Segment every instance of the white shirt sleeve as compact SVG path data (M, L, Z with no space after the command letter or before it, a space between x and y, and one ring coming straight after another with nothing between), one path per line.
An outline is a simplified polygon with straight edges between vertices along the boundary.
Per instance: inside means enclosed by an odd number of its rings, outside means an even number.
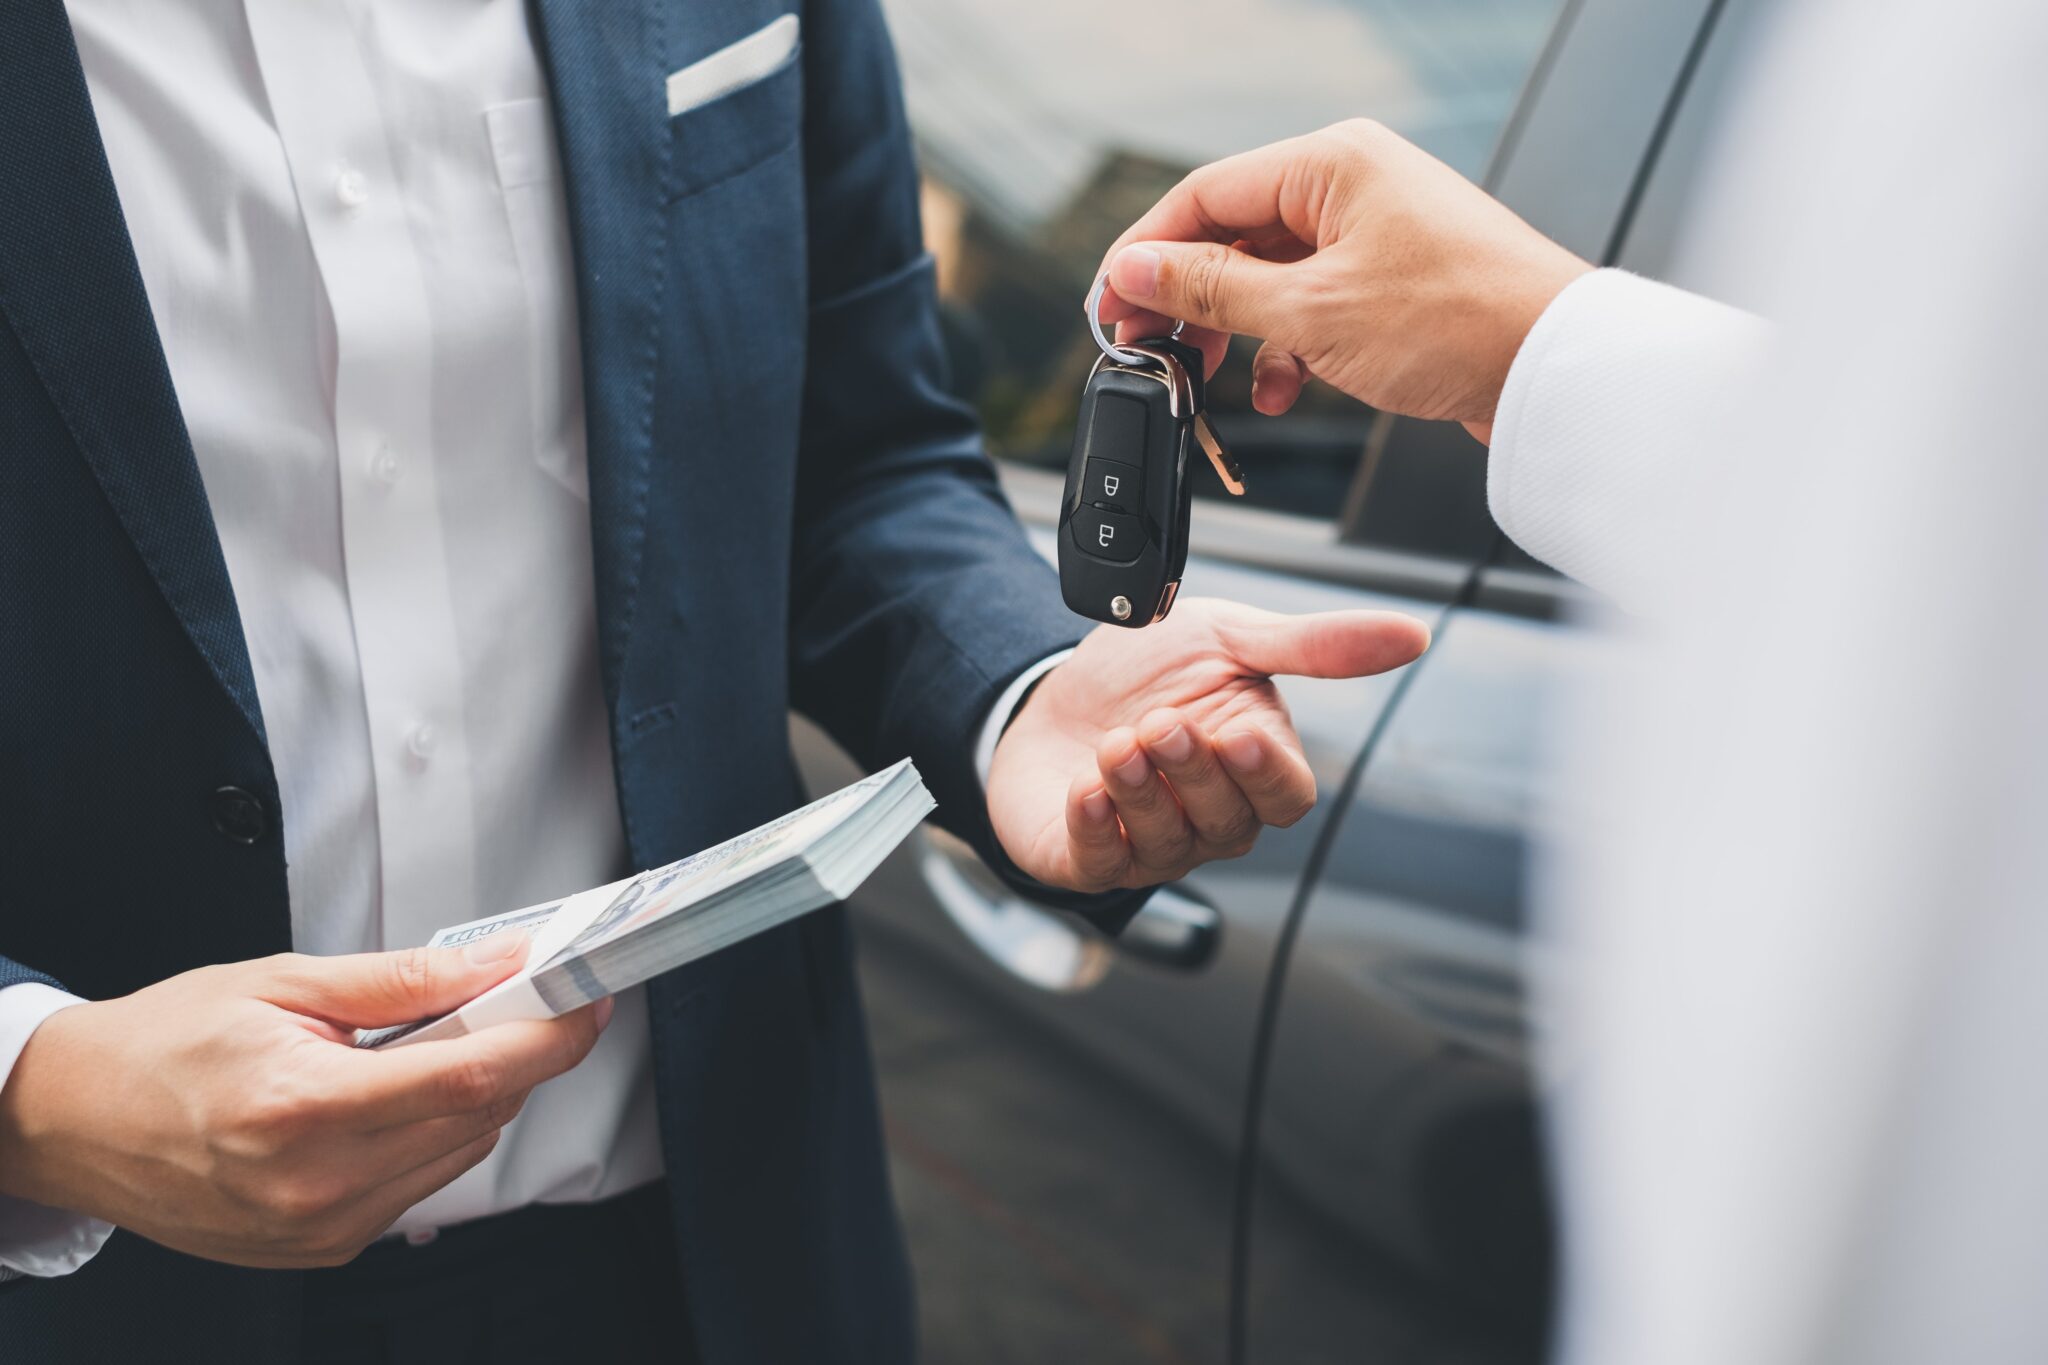
M1674 435L1707 428L1733 393L1746 392L1768 351L1770 328L1748 313L1617 270L1603 268L1578 279L1557 297L1531 330L1511 368L1497 411L1488 470L1488 501L1497 524L1528 553L1634 611L1653 611L1667 601L1672 580L1713 548L1697 544L1688 514L1700 490L1729 475L1729 465L1678 458L1689 446Z
M112 1225L98 1219L0 1195L0 1281L26 1276L47 1277L72 1273L97 1254L113 1230ZM39 982L0 988L0 1089L4 1087L23 1048L45 1018L71 1005L83 1002L77 997Z
M1565 1252L1558 1361L1571 1365L1871 1365L2048 1361L2048 1070L2040 1062L2048 1021L2048 477L2039 420L2048 356L2048 169L2039 134L2048 123L2048 7L2035 0L1792 0L1761 30L1727 127L1696 187L1674 268L1755 301L1774 328L1767 376L1689 456L1712 467L1730 456L1738 495L1697 506L1683 534L1713 542L1679 611L1629 623L1633 648L1605 656L1570 733L1555 738L1572 798L1539 823L1555 844L1544 911L1558 955L1540 972Z

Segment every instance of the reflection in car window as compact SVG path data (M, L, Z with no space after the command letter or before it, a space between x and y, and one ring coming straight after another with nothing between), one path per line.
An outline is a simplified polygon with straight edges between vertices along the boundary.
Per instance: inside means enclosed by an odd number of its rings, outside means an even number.
M1195 165L1357 115L1373 116L1476 179L1561 6L1554 0L1178 0L1170 7L1117 8L1094 0L883 0L895 35L924 173L925 232L938 261L954 389L979 407L996 455L1058 469L1067 461L1079 392L1097 353L1079 314L1092 272L1113 238ZM1285 419L1263 419L1249 408L1249 345L1241 343L1209 391L1209 408L1248 470L1249 502L1333 518L1364 446L1369 410L1317 385ZM1220 496L1220 485L1198 470L1195 493Z

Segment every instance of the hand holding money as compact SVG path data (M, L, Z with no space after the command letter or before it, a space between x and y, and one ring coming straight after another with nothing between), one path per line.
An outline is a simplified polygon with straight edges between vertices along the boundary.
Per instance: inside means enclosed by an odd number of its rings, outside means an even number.
M844 898L912 831L933 803L908 760L790 814L678 862L553 902L449 927L426 949L332 958L287 955L190 971L116 1000L68 1006L35 1030L0 1094L0 1194L91 1215L193 1255L254 1267L308 1267L345 1263L412 1206L484 1160L533 1087L577 1065L612 1014L611 994Z
M505 933L474 946L328 958L288 955L194 970L114 1000L72 1006L51 1016L32 1036L0 1096L0 1193L89 1214L190 1254L254 1267L306 1267L344 1263L414 1204L484 1159L533 1086L574 1066L591 1049L610 1011L609 1001L553 1019L514 1022L472 1036L378 1053L353 1047L356 1029L404 1023L453 1010L517 971L527 946L523 935Z

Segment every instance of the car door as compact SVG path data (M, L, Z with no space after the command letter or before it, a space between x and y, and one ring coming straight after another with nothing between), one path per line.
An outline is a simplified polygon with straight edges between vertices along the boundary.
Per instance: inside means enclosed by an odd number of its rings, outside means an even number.
M1368 1341L1393 1360L1539 1362L1550 1346L1554 1219L1542 1158L1541 1087L1533 1072L1525 985L1541 960L1529 936L1527 856L1546 811L1548 702L1606 665L1607 637L1581 624L1592 599L1498 538L1372 743L1355 793L1329 831L1330 849L1275 972L1274 1026L1254 1072L1258 1107L1244 1243L1244 1361L1304 1363L1359 1360ZM1496 189L1512 207L1586 257L1670 277L1671 250L1705 133L1752 6L1709 2L1655 6L1587 0L1569 15L1496 170ZM1362 493L1361 526L1402 518L1400 461L1433 455L1389 436L1390 484ZM1483 487L1470 510L1483 518Z
M1209 867L1161 891L1117 942L1003 889L964 846L934 828L920 832L854 899L862 978L881 1083L892 1170L914 1257L929 1361L1222 1361L1224 1355L1238 1148L1253 1038L1274 950L1330 804L1290 830L1270 832L1245 859ZM1344 558L1331 530L1276 516L1239 527L1239 558L1191 557L1185 589L1292 612L1367 605L1439 619L1458 581L1454 564L1373 564L1378 583L1313 577L1271 566L1297 556ZM1335 793L1397 682L1388 677L1347 681L1287 680L1283 690L1321 788ZM1058 479L1025 470L1005 480L1048 555ZM796 745L808 784L821 791L853 777L852 765L800 721ZM1267 565L1251 562L1260 544L1272 551Z
M1284 680L1282 688L1327 801L1305 822L1267 835L1248 858L1207 868L1161 893L1115 944L1000 888L959 844L930 829L912 841L855 897L855 921L893 1169L919 1287L926 1359L936 1362L1220 1362L1229 1357L1231 1285L1246 1097L1276 950L1358 757L1400 682L1397 676L1348 681ZM1106 242L1186 169L1242 145L1374 111L1478 175L1550 30L1558 0L1493 0L1459 16L1390 0L1327 7L1305 0L1195 5L1115 101L1089 95L1085 63L1102 60L1099 7L1065 0L1028 7L898 0L889 5L927 174L925 204L959 390L981 408L1010 496L1048 557L1074 408L1093 350L1075 313ZM1348 496L1370 461L1374 414L1323 389L1283 421L1250 413L1245 352L1211 385L1211 411L1246 466L1253 495L1237 506L1201 482L1183 596L1214 594L1289 613L1351 607L1399 609L1437 624L1492 540L1463 520L1375 544L1346 540ZM853 768L820 733L796 721L796 746L808 783L821 791L850 778ZM1292 72L1247 62L1247 45L1263 45ZM1244 90L1237 119L1218 116L1221 89Z

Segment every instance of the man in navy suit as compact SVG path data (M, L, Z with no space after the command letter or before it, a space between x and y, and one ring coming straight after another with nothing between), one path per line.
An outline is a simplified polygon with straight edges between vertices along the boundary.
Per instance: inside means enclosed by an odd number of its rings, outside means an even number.
M0 1354L30 1360L700 1359L713 1362L901 1361L913 1355L909 1283L891 1205L843 913L814 915L574 1016L379 1055L352 1050L350 1031L447 1009L511 972L517 953L388 951L450 923L672 860L799 804L784 719L804 710L870 766L913 755L950 825L1017 886L1115 930L1150 887L1306 811L1314 786L1269 674L1353 675L1405 663L1426 643L1415 622L1366 613L1295 619L1189 601L1162 627L1081 635L998 493L970 415L948 400L894 65L873 1L474 0L6 0L0 28L0 816Z

